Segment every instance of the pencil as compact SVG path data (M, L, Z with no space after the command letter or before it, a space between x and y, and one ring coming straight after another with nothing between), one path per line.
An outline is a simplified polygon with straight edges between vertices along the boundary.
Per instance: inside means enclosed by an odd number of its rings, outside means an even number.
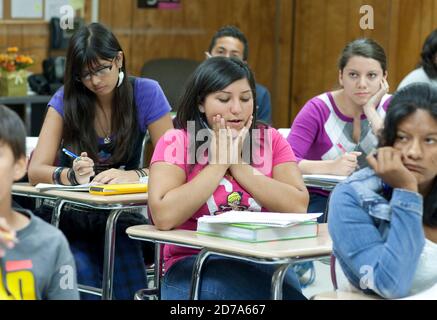
M341 143L337 143L337 147L343 152L341 153L347 153L347 151Z
M62 148L62 150L65 154L74 159L80 158L79 156L74 153L70 151L65 148Z

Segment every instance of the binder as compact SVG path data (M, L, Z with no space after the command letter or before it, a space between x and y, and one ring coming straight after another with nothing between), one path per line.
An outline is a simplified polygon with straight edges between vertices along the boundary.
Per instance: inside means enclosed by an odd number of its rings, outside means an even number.
M144 193L148 191L148 185L145 183L134 183L130 184L113 184L101 185L89 186L89 193L96 195L101 195L105 196L110 195L125 194L140 193Z
M318 232L318 225L317 221L309 221L283 227L277 226L258 224L249 224L243 223L239 224L217 223L210 223L198 221L197 230L198 233L219 237L256 243L257 242L285 240L308 238L317 236Z

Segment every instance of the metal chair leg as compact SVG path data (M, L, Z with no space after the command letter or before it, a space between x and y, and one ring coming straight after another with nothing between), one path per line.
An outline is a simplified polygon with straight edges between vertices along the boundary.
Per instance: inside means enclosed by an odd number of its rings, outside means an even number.
M146 289L141 289L136 292L134 296L134 300L159 300L159 292L155 289L157 288L150 288L152 289L144 288Z

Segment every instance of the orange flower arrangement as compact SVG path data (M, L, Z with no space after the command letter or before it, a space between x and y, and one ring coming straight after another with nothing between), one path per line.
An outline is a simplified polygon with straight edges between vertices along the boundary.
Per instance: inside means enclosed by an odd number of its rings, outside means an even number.
M25 69L34 64L34 60L30 56L26 55L18 54L19 49L16 47L9 47L6 54L0 54L0 69L7 72L12 72L21 70Z

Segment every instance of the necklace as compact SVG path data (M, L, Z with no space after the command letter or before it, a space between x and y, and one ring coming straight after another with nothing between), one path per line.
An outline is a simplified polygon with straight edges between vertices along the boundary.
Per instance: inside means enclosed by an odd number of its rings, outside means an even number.
M112 140L110 136L110 129L109 132L106 132L103 127L99 119L99 117L97 117L97 122L100 128L104 135L104 144L108 144L112 142ZM105 120L108 124L108 119L105 112L103 108L101 108L102 111L104 115L105 119Z

